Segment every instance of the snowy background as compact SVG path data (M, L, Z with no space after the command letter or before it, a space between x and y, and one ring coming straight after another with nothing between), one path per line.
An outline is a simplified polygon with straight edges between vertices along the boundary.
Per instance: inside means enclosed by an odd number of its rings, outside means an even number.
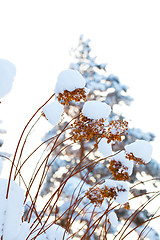
M16 144L19 135L24 125L36 109L53 93L55 82L60 71L69 67L71 60L69 54L69 50L77 45L80 34L84 34L84 37L91 39L91 46L93 50L93 54L98 56L97 60L108 63L107 68L108 72L117 75L122 83L130 87L129 95L135 99L130 108L124 109L127 120L131 120L130 126L138 127L145 131L153 132L156 136L153 146L154 147L153 158L159 161L159 143L160 137L159 124L160 120L159 107L159 87L160 73L159 69L160 57L160 41L159 28L160 22L159 7L159 1L153 0L148 1L138 0L132 1L128 0L114 1L101 0L97 1L83 0L79 1L71 0L66 1L36 0L27 1L19 0L10 1L6 0L0 2L0 58L7 59L14 63L16 67L17 73L11 93L3 99L0 109L0 120L3 120L4 127L7 131L3 148L5 151L12 152ZM43 131L46 132L45 125ZM51 127L47 125L48 129Z

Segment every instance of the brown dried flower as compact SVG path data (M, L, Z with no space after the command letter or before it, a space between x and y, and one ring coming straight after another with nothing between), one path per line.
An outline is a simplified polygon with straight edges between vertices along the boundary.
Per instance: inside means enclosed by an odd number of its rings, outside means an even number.
M107 136L108 142L109 144L112 141L121 141L121 138L124 133L128 130L128 123L127 121L119 120L113 120L113 122L112 120L108 126Z
M57 97L59 102L64 105L69 105L69 102L73 100L76 102L80 101L81 100L87 101L86 100L86 93L84 88L79 88L75 89L76 90L69 92L71 91L66 90L62 93L59 93Z
M133 153L126 153L126 158L130 159L128 160L132 160L137 164L142 164L146 165L147 163L143 161L143 159L142 158L138 158L133 155Z
M100 189L101 195L105 198L111 198L112 199L113 197L115 200L118 195L116 189L116 187L110 188L109 189L106 185L104 188Z
M106 133L105 130L104 121L106 120L102 119L90 119L86 117L81 113L80 116L80 118L75 120L73 124L71 125L72 127L72 131L73 137L72 137L75 142L78 141L82 141L80 140L84 139L88 140L93 138L94 136L97 144L97 139L100 137L104 137Z
M124 205L124 209L129 210L130 210L130 206L129 202L126 202Z
M89 189L85 194L86 196L91 202L92 203L99 207L100 207L103 202L104 198L101 193L100 191L101 189L100 190L97 186L97 188L89 188Z
M127 171L128 169L125 165L124 167L120 161L112 160L111 159L110 164L108 168L112 173L115 179L118 180L129 180L129 176Z
M104 199L107 198L116 200L116 199L118 196L120 192L126 192L127 190L122 186L108 186L106 185L101 188L89 188L89 189L85 194L87 198L91 201L91 203L95 204L97 206L101 206L101 203L102 205ZM126 206L127 208L127 203ZM112 179L111 181L113 181Z

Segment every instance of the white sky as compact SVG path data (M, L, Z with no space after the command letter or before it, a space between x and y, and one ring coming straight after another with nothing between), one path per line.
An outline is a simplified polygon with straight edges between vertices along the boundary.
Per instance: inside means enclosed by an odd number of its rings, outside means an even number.
M135 100L127 111L127 117L132 120L132 126L139 127L145 131L154 132L157 136L154 146L153 156L159 161L159 147L160 135L159 124L160 120L159 107L159 89L160 73L159 69L160 61L160 36L159 32L160 26L159 0L133 0L135 1L127 0L98 0L62 0L56 1L52 0L10 0L0 0L0 58L8 59L14 63L17 70L17 74L11 94L4 98L1 106L1 114L0 118L6 123L9 138L6 142L12 146L14 141L9 137L12 135L16 138L23 126L35 110L52 94L57 75L62 70L68 68L71 60L69 57L69 49L77 45L80 34L84 34L85 38L90 38L93 51L93 55L97 55L99 62L107 62L109 72L119 76L121 82L130 87L130 94Z

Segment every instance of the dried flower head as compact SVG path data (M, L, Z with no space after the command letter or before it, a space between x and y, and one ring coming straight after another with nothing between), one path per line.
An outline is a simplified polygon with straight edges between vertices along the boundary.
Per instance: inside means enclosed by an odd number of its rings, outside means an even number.
M130 210L130 206L129 202L126 202L124 205L124 209L126 210Z
M100 191L103 197L109 198L110 200L114 200L119 203L122 204L126 204L124 203L128 202L129 188L127 182L123 181L119 181L108 179L106 179L104 184L102 186L101 184L101 189Z
M110 122L108 126L107 136L108 142L109 144L112 141L121 141L121 138L124 133L128 130L128 123L127 121L119 120L114 120Z
M103 197L104 198L116 199L117 195L118 196L116 187L112 187L110 188L106 186L105 186L101 189L100 190L101 194Z
M64 90L64 92L63 93L59 93L57 96L58 101L62 104L65 105L69 105L69 101L70 103L73 99L75 102L79 102L81 100L86 101L86 92L84 88L79 88L77 89L76 89L72 91Z
M75 101L86 100L86 97L88 89L86 88L85 87L86 81L82 75L76 70L68 69L63 71L59 74L55 88L55 92L59 102L64 105L68 105L70 101L74 100Z
M92 203L99 207L100 207L103 202L104 198L101 193L100 191L101 191L98 187L96 188L89 188L89 189L85 194L86 196L91 202Z
M100 137L104 137L106 132L104 124L105 120L103 119L90 119L86 117L81 113L80 116L80 118L75 120L73 124L71 125L72 127L72 131L73 137L72 137L75 142L78 141L82 141L80 140L85 139L87 140L91 139L95 137L97 144L97 139Z
M138 164L148 164L146 163L150 162L152 153L152 147L150 143L144 140L138 140L134 142L125 146L125 149L127 153L126 156L129 160L133 160L134 161Z
M108 198L113 199L117 201L117 199L118 195L122 192L127 192L127 190L121 186L122 187L116 186L106 186L108 185L105 186L101 189L100 190L101 194L103 198Z
M126 158L130 159L128 160L132 160L137 164L142 164L146 165L147 163L144 161L142 160L144 159L136 157L132 154L134 153L126 153Z
M129 180L129 177L128 170L127 166L121 165L123 164L119 161L113 160L111 160L108 168L112 173L115 179L118 180Z

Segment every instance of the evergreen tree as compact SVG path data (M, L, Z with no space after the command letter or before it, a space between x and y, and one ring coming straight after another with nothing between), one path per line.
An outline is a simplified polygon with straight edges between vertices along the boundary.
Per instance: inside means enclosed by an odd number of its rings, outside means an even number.
M133 100L127 93L128 87L122 84L117 76L111 75L107 75L106 68L106 64L102 63L101 64L97 63L96 58L91 56L90 40L84 40L82 35L80 36L79 43L77 47L71 50L71 55L75 58L75 62L70 64L70 68L80 72L86 80L86 86L90 91L87 97L87 100L97 100L102 101L110 105L112 110L109 121L114 120L123 120L124 116L116 112L117 107L115 108L116 105L130 105ZM51 164L49 173L47 176L46 182L41 193L42 196L49 194L61 180L66 171L74 166L92 149L96 139L89 141L90 142L82 140L74 145L70 144L70 140L64 142L59 148L57 147L52 157L51 162L54 160L53 164ZM99 181L105 177L110 176L111 172L106 167L109 161L105 161L96 165L92 170L89 166L88 170L76 176L82 180L87 174L87 184L94 185L95 182ZM125 145L133 142L138 139L149 141L153 141L155 136L151 133L144 133L141 129L129 128L122 142L116 143L113 147L113 151L121 150ZM82 108L82 104L76 104L73 100L69 107L65 105L65 111L63 120L60 125L53 128L44 138L46 140L60 132L67 123L74 117L80 114ZM153 159L148 165L141 165L139 166L135 165L133 173L130 179L131 184L139 180L139 177L145 169L148 176L159 177L160 173L156 169L160 169L160 165ZM135 217L134 223L137 225L149 218L150 214L146 211ZM96 149L83 160L87 163L86 164L99 157L100 152ZM126 219L126 216L132 212L131 210L127 212L123 209L117 213L119 218ZM133 195L136 195L147 192L144 184L144 189L139 190L134 188ZM70 137L63 133L58 141L62 141ZM59 206L59 211L63 211L64 205ZM158 235L155 232L155 239L159 239ZM68 195L67 190L64 194L64 198ZM57 155L59 151L61 152L61 156ZM66 206L66 199L65 204Z

